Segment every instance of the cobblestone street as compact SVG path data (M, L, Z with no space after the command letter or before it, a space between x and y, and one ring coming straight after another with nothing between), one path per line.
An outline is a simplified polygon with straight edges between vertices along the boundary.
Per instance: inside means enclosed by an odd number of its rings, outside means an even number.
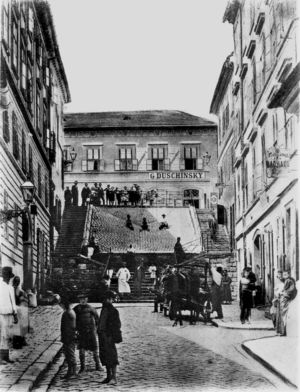
M170 320L159 314L151 314L152 307L146 306L124 307L119 309L122 322L123 342L118 346L120 366L118 368L118 387L113 387L99 384L105 375L105 370L98 372L94 371L94 365L91 355L87 356L88 362L87 371L76 378L68 381L61 379L67 370L62 366L63 358L59 358L50 368L47 373L37 386L35 391L44 391L55 373L60 369L51 384L50 391L92 391L101 388L113 388L118 391L141 390L155 391L160 390L179 391L227 389L252 390L273 389L277 386L273 375L263 368L244 353L240 347L241 341L268 335L274 333L266 331L231 331L204 325L190 326L185 322L183 327L176 327L172 328Z

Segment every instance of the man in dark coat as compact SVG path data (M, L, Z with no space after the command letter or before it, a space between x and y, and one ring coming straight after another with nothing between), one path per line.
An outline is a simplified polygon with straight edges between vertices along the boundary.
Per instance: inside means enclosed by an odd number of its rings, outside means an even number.
M107 373L107 377L101 382L104 384L117 385L116 373L117 365L119 364L118 360L118 356L116 347L116 343L122 342L121 327L121 323L118 310L112 305L113 301L115 297L115 293L109 290L106 293L101 312L98 326L97 330L99 339L99 344L100 356L102 364L106 367Z
M77 185L78 183L79 182L75 181L71 191L72 193L73 202L73 206L78 206L78 189Z
M86 204L87 197L88 198L89 198L91 191L89 187L88 188L88 183L85 183L85 185L82 190L81 192L82 202L82 206L85 206Z
M184 259L185 257L185 253L181 244L180 241L181 240L180 237L177 237L177 241L174 247L174 251L177 263L181 263Z
M65 357L68 367L67 373L64 378L68 379L69 378L76 375L76 361L75 352L76 330L76 313L72 310L70 302L66 299L62 299L61 304L60 304L64 311L61 320L61 341L63 344L63 349Z
M101 369L98 351L97 336L97 331L96 331L99 319L96 309L91 306L87 303L88 299L87 295L83 293L78 296L80 303L74 307L74 311L76 315L76 328L78 332L78 343L80 362L81 366L79 371L80 373L85 371L85 351L88 350L93 352L93 355L96 366L96 370L101 370Z
M66 190L64 191L65 207L65 208L69 208L71 206L72 202L72 193L70 189L68 188L70 187L66 187Z

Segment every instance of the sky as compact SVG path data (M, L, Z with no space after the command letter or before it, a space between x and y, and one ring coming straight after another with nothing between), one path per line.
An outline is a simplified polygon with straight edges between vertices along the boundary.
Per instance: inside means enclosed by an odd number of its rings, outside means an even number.
M233 51L232 25L222 22L227 0L49 0L52 11L58 42L68 81L71 94L71 103L66 105L66 112L89 112L139 110L179 110L210 119L216 119L209 112L209 108L222 65L226 58Z

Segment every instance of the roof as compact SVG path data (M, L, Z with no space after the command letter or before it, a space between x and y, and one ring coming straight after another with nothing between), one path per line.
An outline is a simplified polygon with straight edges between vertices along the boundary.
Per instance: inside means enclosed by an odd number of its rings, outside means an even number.
M37 13L42 31L45 38L46 45L49 52L52 56L51 61L53 61L54 66L56 70L59 80L60 85L63 95L65 103L71 102L71 99L69 87L63 63L61 58L52 14L49 2L46 0L38 0L34 1L34 2Z
M234 63L229 59L233 56L232 55L231 53L226 59L222 67L220 75L216 86L211 104L210 109L210 113L217 114L221 103L232 76L234 68Z
M65 114L65 128L94 128L98 127L103 128L117 128L166 127L217 127L216 123L201 117L199 117L181 111L169 110L149 110L147 111L130 111L83 113L73 113Z

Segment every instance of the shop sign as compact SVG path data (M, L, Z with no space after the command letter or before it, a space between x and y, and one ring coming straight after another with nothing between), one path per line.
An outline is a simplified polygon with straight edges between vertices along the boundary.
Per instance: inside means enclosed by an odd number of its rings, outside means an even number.
M272 147L266 151L266 160L267 176L269 177L273 177L277 175L278 175L279 169L289 167L290 156L290 152L289 151L285 149L281 149L278 147Z
M205 178L205 172L201 171L190 172L190 171L173 171L171 172L153 172L149 173L149 179L152 180L200 180Z

